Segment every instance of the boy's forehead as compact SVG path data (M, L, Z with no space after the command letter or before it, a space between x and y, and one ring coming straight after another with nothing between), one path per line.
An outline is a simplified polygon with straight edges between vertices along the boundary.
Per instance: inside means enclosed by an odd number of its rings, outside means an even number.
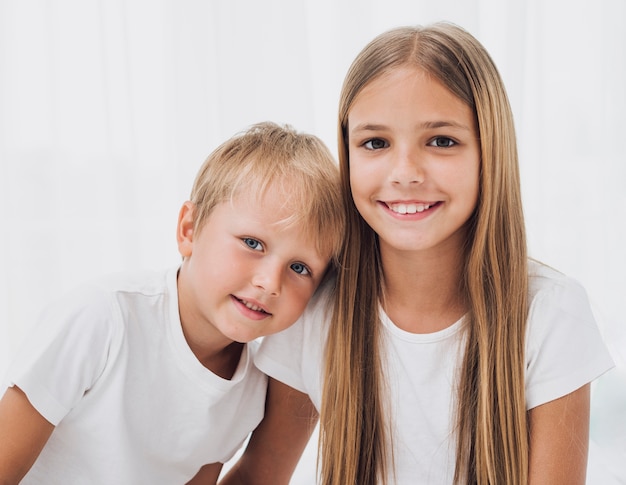
M257 179L249 179L244 181L236 187L234 189L230 197L231 201L240 200L250 202L263 202L263 200L281 198L285 200L296 198L298 194L302 193L301 185L303 181L302 179L298 180L284 176L276 176L275 178L265 181Z
M297 184L270 184L265 190L255 189L254 185L249 185L236 192L231 199L231 203L241 210L246 210L257 214L267 220L272 220L274 226L288 226L296 224L300 226L300 231L319 238L320 231L324 232L324 228L320 223L320 216L314 213L311 206L315 205L314 201L305 201L302 197L313 196L312 192L298 190Z
M281 185L271 184L264 188L256 186L251 183L247 183L232 194L230 198L230 203L239 209L252 212L263 213L266 218L270 216L276 216L276 220L280 220L286 216L291 216L303 212L301 203L299 204L294 190Z
M310 205L300 203L287 189L287 193L283 189L274 190L270 187L264 191L254 190L251 186L250 190L241 190L228 201L224 201L239 217L241 223L252 229L260 231L259 234L274 232L283 234L283 236L291 238L297 236L301 250L309 246L321 259L329 259L335 250L336 242L331 225L324 225L320 214L310 214Z
M336 252L340 235L334 222L326 219L333 210L323 209L320 203L320 190L327 190L327 188L309 181L303 175L299 176L282 174L266 180L265 186L261 180L250 178L238 186L236 190L231 194L230 201L240 212L245 211L257 219L263 219L276 230L286 229L292 227L297 227L298 231L312 243L326 256Z

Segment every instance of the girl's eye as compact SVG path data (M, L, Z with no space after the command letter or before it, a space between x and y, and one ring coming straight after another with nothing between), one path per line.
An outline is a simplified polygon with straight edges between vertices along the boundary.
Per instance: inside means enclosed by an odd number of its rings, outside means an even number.
M427 145L440 148L449 148L457 144L455 141L450 138L446 137L436 137Z
M306 265L302 263L294 263L290 266L292 270L298 274L303 275L310 275L310 272Z
M245 245L251 249L259 251L263 251L263 246L261 242L253 238L245 237L247 238L242 238L242 239Z
M371 150L376 150L388 147L388 145L386 141L382 139L378 138L374 138L365 142L363 145L366 149Z

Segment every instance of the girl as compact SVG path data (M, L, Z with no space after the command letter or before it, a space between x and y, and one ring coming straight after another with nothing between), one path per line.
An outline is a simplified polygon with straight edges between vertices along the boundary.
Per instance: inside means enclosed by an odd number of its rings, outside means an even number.
M356 58L345 79L339 107L339 153L348 226L338 281L315 299L297 325L265 340L255 363L281 384L271 381L266 415L243 457L227 479L247 483L286 483L311 430L311 418L320 410L320 482L325 485L392 483L405 484L573 484L585 482L589 412L589 383L613 365L597 330L584 289L569 278L527 258L513 119L503 83L488 53L472 35L451 24L436 24L427 28L398 28L375 38Z

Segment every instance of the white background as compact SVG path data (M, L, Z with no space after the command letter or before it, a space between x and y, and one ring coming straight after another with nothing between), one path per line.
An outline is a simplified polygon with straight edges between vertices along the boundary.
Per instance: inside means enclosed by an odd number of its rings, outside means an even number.
M206 156L222 141L254 122L270 119L319 135L335 153L336 110L341 81L355 54L375 35L393 26L450 20L470 30L490 51L507 85L518 128L525 209L531 255L580 280L589 292L599 324L619 367L595 383L589 484L625 483L626 435L626 329L621 304L626 296L626 121L626 0L426 0L0 0L0 368L2 372L43 305L82 281L110 271L145 267L160 268L179 263L174 234L178 208L188 196L195 173ZM303 477L313 469L314 451L309 450L294 483L312 483Z

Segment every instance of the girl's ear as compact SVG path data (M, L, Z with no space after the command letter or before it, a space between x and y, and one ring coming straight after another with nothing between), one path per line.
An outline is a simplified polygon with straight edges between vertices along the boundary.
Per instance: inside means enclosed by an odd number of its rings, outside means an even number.
M195 206L192 202L188 201L182 205L179 213L176 236L179 252L183 258L191 256L192 253L194 229L194 210Z

